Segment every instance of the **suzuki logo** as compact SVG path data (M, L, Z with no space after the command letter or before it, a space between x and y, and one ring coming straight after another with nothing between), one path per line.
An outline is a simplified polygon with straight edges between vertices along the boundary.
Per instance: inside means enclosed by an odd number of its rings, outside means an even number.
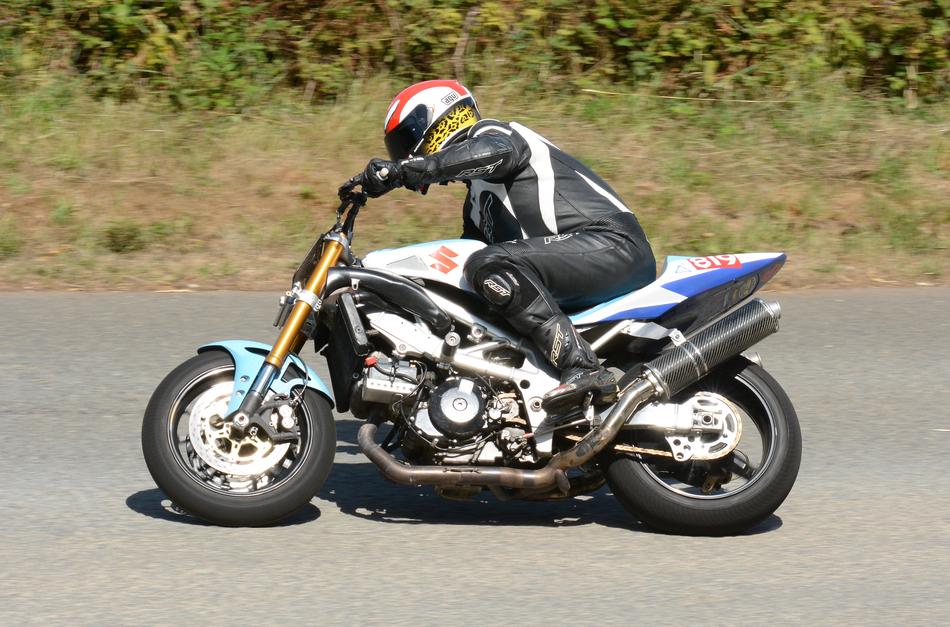
M443 273L447 274L459 266L460 265L451 259L458 256L458 254L445 246L441 246L436 252L430 255L436 262L436 263L430 265L430 267Z

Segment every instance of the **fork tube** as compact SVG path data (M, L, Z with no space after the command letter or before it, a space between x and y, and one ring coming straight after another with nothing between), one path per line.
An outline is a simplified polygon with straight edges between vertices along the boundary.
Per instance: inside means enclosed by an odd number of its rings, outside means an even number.
M287 355L295 349L299 350L302 345L299 336L301 330L312 310L310 304L298 299L295 304L272 349L264 361L279 370L283 365ZM306 284L305 289L319 296L325 286L329 269L336 264L343 250L343 246L337 241L330 240L325 244L322 255Z
M298 333L298 334L293 344L290 349L290 353L294 354L298 354L305 344L307 339L307 337L302 333Z
M258 411L275 377L279 375L288 353L299 351L306 339L300 332L312 309L310 304L298 298L274 345L258 372L251 386L234 415L232 423L232 434L240 436L248 425L251 417ZM325 245L321 257L307 282L305 289L319 297L325 286L329 269L336 264L343 250L343 246L339 242L330 240Z

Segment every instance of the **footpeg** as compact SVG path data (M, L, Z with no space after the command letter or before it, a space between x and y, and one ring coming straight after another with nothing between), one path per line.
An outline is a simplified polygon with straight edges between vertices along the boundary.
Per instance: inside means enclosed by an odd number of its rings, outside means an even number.
M578 410L585 413L592 404L608 404L613 402L617 399L618 387L614 375L602 367L600 370L579 371L566 377L566 382L547 393L542 400L542 406L546 413L553 415L566 414Z

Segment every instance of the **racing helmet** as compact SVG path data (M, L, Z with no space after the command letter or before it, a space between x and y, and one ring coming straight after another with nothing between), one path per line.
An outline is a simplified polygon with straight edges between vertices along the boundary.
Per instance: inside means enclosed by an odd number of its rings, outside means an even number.
M455 80L430 80L414 84L401 91L390 104L385 121L385 144L391 160L398 161L412 157L430 155L445 147L480 119L475 99L469 90Z

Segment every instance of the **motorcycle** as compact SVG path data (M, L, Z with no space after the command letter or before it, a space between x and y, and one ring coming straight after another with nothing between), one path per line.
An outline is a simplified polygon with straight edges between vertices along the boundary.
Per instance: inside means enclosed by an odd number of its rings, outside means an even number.
M801 437L795 410L785 392L748 349L779 329L780 306L751 296L785 264L784 253L754 253L668 258L660 277L645 287L570 316L605 365L622 373L618 400L605 408L582 401L565 416L547 417L541 397L559 384L558 376L533 344L492 313L462 276L465 259L486 244L472 240L446 240L372 252L360 260L351 250L356 220L368 197L355 189L344 195L332 227L320 235L293 276L292 288L283 295L275 325L281 330L273 346L242 339L208 343L163 379L148 403L142 426L143 453L156 485L182 510L212 523L231 526L268 525L289 516L317 494L331 471L336 441L333 410L360 418L358 446L388 480L408 486L431 485L440 496L461 500L488 490L498 499L559 500L594 491L606 484L633 518L668 534L733 535L761 523L779 507L793 486L800 465ZM308 339L327 360L330 387L300 357Z

